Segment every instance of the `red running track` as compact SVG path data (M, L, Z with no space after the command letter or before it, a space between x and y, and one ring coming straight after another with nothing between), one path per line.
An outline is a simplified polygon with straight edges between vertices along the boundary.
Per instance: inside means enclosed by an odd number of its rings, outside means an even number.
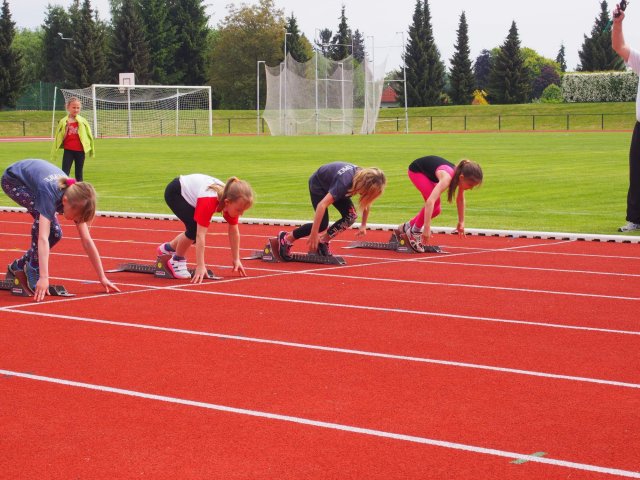
M207 241L207 261L224 280L197 285L126 272L109 275L124 292L113 296L102 294L72 226L64 224L65 238L52 252L50 269L53 280L79 295L73 299L51 298L40 304L0 291L0 470L3 478L81 478L422 479L426 478L489 479L640 478L640 322L636 314L640 300L640 257L638 245L488 237L436 236L450 256L415 256L382 251L342 249L354 235L350 231L332 247L349 262L341 267L244 261L250 276L244 279L232 275L225 225L214 225ZM108 269L124 261L152 263L156 245L174 236L181 224L171 221L98 218L91 231ZM29 243L27 215L4 213L0 215L0 262L8 263ZM241 225L243 253L259 249L279 227ZM390 234L370 231L370 240L385 241Z

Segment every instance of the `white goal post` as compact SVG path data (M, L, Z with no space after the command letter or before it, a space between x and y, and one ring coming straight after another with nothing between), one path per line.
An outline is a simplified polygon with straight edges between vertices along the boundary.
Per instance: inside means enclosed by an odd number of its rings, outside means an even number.
M82 106L81 113L89 122L95 137L144 137L148 136L213 135L211 86L112 85L96 84L83 89L60 89L65 99L65 104L73 97L79 98Z

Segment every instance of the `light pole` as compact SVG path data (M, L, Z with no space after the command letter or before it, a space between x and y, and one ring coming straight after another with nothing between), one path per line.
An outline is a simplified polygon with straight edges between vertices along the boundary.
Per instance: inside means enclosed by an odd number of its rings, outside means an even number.
M291 32L287 32L285 27L284 44L284 126L285 134L287 134L286 130L287 128L287 123L286 121L288 104L287 106L287 36L291 35Z
M404 37L404 31L396 32L396 34L400 33L402 36L402 42L403 74L403 81L404 101L405 123L405 133L408 133L408 108L407 91L406 68L406 55Z
M256 92L257 96L256 109L257 118L256 122L257 128L257 134L259 137L260 133L260 88L259 71L259 67L261 63L265 64L265 70L266 68L266 62L264 61L257 61L257 87Z

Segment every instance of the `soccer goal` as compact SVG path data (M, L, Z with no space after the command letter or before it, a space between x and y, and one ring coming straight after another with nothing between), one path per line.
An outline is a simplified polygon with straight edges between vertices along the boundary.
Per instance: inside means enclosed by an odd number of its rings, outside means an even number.
M90 123L95 137L141 137L150 136L213 135L211 86L106 85L97 84L83 89L60 89L66 102L74 96L80 100L82 107L81 113Z

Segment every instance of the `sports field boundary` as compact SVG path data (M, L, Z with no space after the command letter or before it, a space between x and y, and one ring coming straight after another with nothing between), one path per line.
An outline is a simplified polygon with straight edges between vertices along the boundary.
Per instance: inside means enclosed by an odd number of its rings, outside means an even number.
M628 243L640 243L640 236L575 233L516 230L478 229L465 229L466 235L498 237L527 238L603 242ZM179 221L174 215L130 212L98 211L96 216L109 217ZM310 220L241 218L239 223L246 224L284 226L299 226L310 222ZM367 224L370 230L390 231L396 228L397 224ZM447 234L455 234L455 227L431 227L432 233ZM0 206L0 212L20 212L25 213L26 209L19 207L12 207ZM224 223L223 219L219 217L212 217L212 223ZM355 222L351 228L356 229L361 225Z

